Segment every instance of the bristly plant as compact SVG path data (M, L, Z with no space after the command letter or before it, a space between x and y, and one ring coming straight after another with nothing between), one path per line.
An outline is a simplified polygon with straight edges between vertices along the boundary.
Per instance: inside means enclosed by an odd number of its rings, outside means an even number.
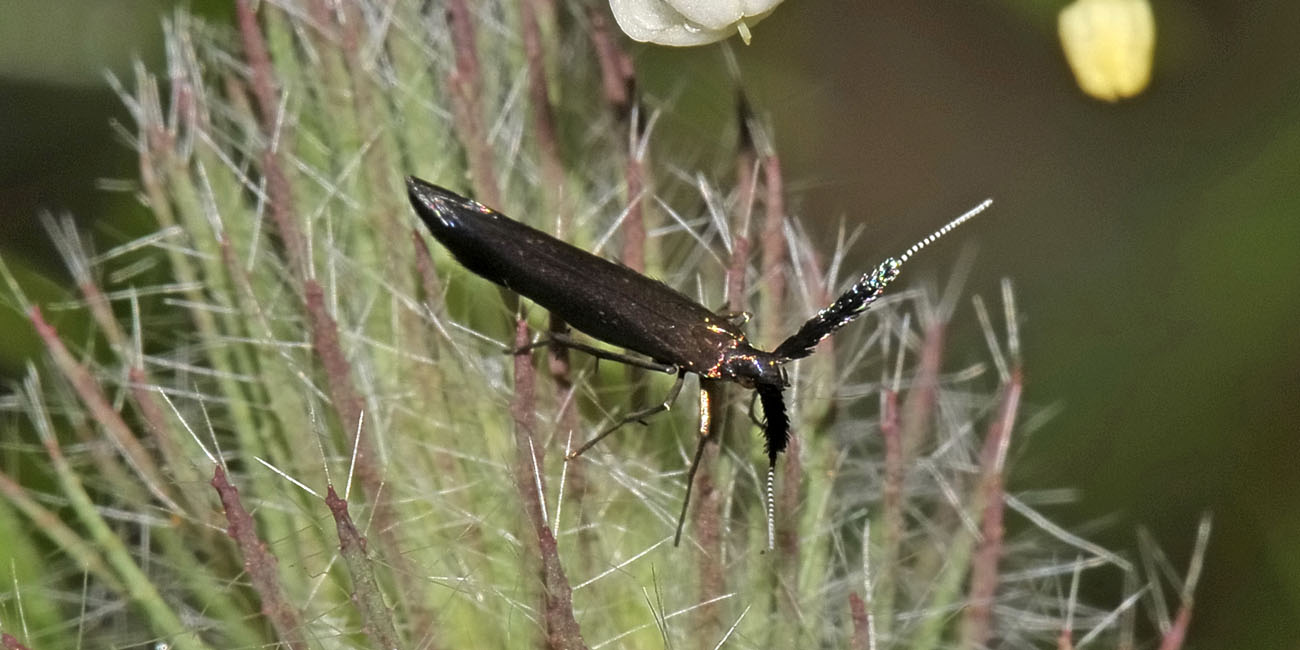
M1138 604L1145 599L1168 644L1181 641L1198 564L1176 588L1182 607L1174 617L1164 609L1163 566L1141 568L1054 525L1036 509L1045 494L1008 494L1003 487L1010 449L1044 420L1024 413L1016 311L1007 286L1000 326L977 300L972 311L923 291L901 291L791 372L793 434L779 480L775 548L768 553L756 428L737 394L719 402L720 444L706 446L683 547L670 544L696 432L689 407L623 432L571 463L565 452L671 382L558 349L535 355L503 353L564 323L462 271L416 227L401 181L407 173L440 180L547 231L660 279L711 306L756 314L750 334L768 346L814 312L869 263L841 248L827 263L786 210L781 168L770 135L748 120L737 129L733 171L695 167L656 143L654 103L635 93L632 65L602 8L550 2L408 3L239 0L234 29L198 24L181 12L167 25L169 70L117 84L135 122L121 131L140 156L139 195L158 220L157 232L100 253L66 221L47 222L77 285L74 299L36 305L2 264L11 307L26 312L45 350L4 405L13 414L0 434L0 646L11 648L164 646L175 648L675 648L1132 646ZM945 361L945 333L956 314L975 314L988 336L988 363L953 369ZM1126 577L1125 592L1108 605L1084 604L1075 595L1083 575L1109 571ZM70 311L89 315L94 334L70 338L60 325Z

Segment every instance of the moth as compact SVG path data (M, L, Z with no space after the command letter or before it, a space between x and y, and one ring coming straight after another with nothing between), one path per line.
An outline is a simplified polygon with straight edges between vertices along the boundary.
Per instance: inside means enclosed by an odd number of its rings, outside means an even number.
M860 277L853 285L770 352L753 347L733 315L717 313L662 282L595 255L521 223L457 193L412 176L406 178L410 203L431 234L469 271L530 299L587 336L643 356L624 355L556 335L537 345L562 345L602 357L677 376L665 402L627 415L570 453L566 459L574 458L623 425L668 409L679 394L688 373L701 379L699 443L687 479L687 487L674 541L679 544L695 471L711 429L707 382L729 381L756 392L764 417L763 432L768 459L767 496L769 549L773 542L773 485L776 460L789 444L790 426L782 392L790 385L784 366L811 354L818 343L862 314L899 274L901 266L920 250L989 207L989 199Z

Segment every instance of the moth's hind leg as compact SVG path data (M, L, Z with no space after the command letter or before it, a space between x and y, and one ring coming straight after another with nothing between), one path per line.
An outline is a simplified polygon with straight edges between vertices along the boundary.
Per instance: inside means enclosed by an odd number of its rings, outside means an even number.
M679 372L678 366L658 363L651 360L598 347L581 342L566 334L556 332L524 346L508 350L507 354L512 356L527 353L539 348L554 346L560 346L581 351L599 359L603 359L620 363L627 365L670 374Z
M700 390L699 413L699 425L697 431L697 447L686 477L686 490L683 500L674 539L674 547L679 545L689 507L693 486L693 482L701 461L706 444L713 439L713 421L721 396L721 388L716 381L702 380Z
M638 421L661 412L669 410L682 390L686 374L686 370L678 370L676 379L666 398L661 403L630 413L573 451L566 455L566 460L572 460L580 455L625 424Z

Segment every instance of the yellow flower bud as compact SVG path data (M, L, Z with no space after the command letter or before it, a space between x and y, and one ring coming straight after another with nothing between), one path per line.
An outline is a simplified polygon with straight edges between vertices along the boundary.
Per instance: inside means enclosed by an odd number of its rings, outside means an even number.
M1058 19L1059 34L1067 60L1081 89L1095 98L1112 102L1135 95L1143 90L1149 82L1155 43L1155 23L1151 6L1147 0L1077 0L1060 12Z

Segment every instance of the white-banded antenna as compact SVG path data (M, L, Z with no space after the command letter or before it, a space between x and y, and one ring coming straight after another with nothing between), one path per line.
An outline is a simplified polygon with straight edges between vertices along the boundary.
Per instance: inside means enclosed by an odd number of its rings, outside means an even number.
M902 264L919 251L959 226L973 218L988 208L992 203L992 199L985 199L982 203L956 218L912 246L897 258L898 262Z
M766 489L767 497L767 519L768 551L773 550L775 545L775 505L774 484L775 464L769 464Z

